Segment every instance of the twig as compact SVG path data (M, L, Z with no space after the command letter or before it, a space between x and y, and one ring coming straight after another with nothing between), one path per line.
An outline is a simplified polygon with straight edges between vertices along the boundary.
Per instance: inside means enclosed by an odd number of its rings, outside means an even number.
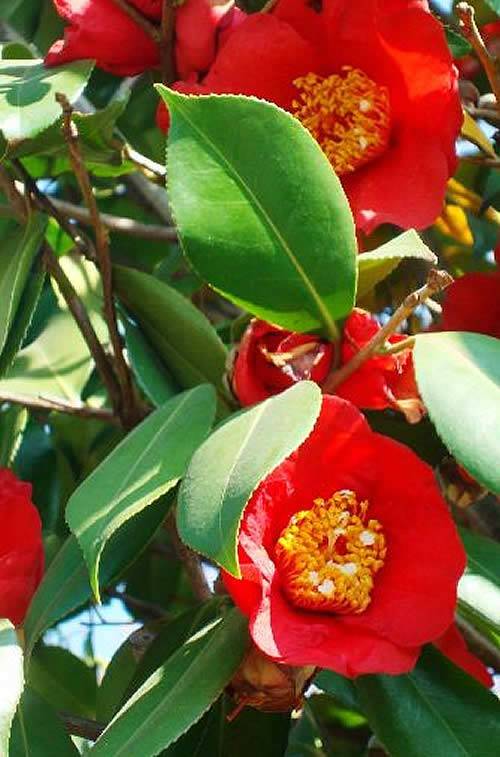
M487 665L494 668L497 672L500 671L500 651L497 646L492 643L487 639L470 623L457 613L456 616L456 622L460 630L464 636L474 654L478 657Z
M496 126L500 126L500 113L497 109L493 108L489 108L479 107L471 105L467 105L465 109L474 118L480 118L484 119L488 121Z
M35 410L42 410L60 412L89 419L96 419L119 425L119 420L111 411L100 408L94 408L86 404L75 405L58 400L51 399L42 395L34 396L21 395L3 391L0 394L0 403L7 403L19 405Z
M44 252L44 263L47 270L57 283L62 296L66 302L88 346L102 380L107 389L113 409L117 413L121 403L120 388L110 362L97 336L84 306L73 286L60 265L57 257L49 246L45 243Z
M165 84L171 84L175 79L173 55L173 42L175 22L175 9L173 0L163 0L162 5L161 30L161 64L162 82Z
M131 374L123 353L123 343L118 331L117 320L113 297L111 259L110 259L108 231L102 222L88 173L81 154L78 131L72 119L73 109L65 95L57 93L56 98L63 111L63 135L68 146L69 158L88 209L95 233L97 260L102 279L103 289L104 312L114 356L116 371L120 387L121 399L119 407L119 413L126 427L132 427L140 416L136 400Z
M160 44L161 40L161 33L158 27L142 14L126 0L112 0L112 2L122 10L139 26L152 38L155 43Z
M150 225L138 222L133 219L102 213L100 214L101 222L111 231L149 240L166 241L175 241L177 238L177 232L174 227L158 225ZM74 219L86 225L92 225L90 211L86 208L63 200L52 198L50 201L59 214L65 217Z
M0 165L0 187L4 193L14 216L23 224L26 220L28 215L28 206L26 200L18 191L15 185L15 181L4 166Z
M12 161L25 186L25 193L29 192L39 208L55 219L61 227L73 241L80 252L91 260L95 261L96 256L94 246L88 238L83 238L76 227L69 223L66 217L58 211L56 202L41 191L38 187L36 182L23 165L18 159Z
M183 564L190 580L193 591L197 599L203 602L211 598L212 594L205 578L200 561L197 555L182 542L178 534L173 511L171 511L165 521L165 527L170 537L174 549L179 559Z
M500 167L500 158L477 157L471 156L461 156L460 159L461 161L466 163L475 164L488 167L496 168Z
M67 732L72 735L77 736L92 741L96 741L105 729L105 725L96 721L74 715L64 712L60 712L59 715Z
M124 155L127 158L148 175L152 174L155 178L160 179L163 183L166 176L166 171L165 167L149 158L136 150L129 144L125 143L123 147Z
M473 7L466 2L461 2L456 5L455 10L458 18L460 30L473 48L486 74L498 104L500 104L500 80L497 66L495 58L491 55L485 45L475 21L475 12Z
M403 302L388 321L374 336L370 341L366 344L345 364L338 370L334 371L328 376L323 385L323 391L327 393L333 393L335 389L339 385L355 372L362 364L376 353L384 344L388 337L395 333L398 327L412 312L417 306L423 303L426 299L442 290L452 283L453 279L446 271L433 269L429 272L427 282L424 286L407 296Z
M146 612L151 618L158 619L164 619L169 617L169 613L158 605L132 596L127 593L119 591L115 589L110 588L105 590L105 594L110 597L120 599L132 607L140 611Z

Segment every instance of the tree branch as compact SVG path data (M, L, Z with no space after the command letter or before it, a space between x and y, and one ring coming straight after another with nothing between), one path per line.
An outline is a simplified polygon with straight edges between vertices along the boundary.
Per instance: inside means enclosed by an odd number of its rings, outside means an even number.
M91 741L96 741L105 729L105 725L96 721L74 715L64 712L60 712L59 715L67 732L72 735L78 736Z
M400 324L411 314L414 309L428 298L447 287L454 280L446 271L433 269L429 272L427 282L424 286L407 296L403 302L388 321L374 336L370 341L366 344L345 364L338 370L333 371L327 378L322 386L324 393L333 393L337 387L357 370L367 360L384 346L385 342L397 329Z
M455 9L459 22L459 26L460 30L473 48L486 74L498 105L500 105L500 79L496 59L489 52L485 45L475 21L475 12L473 7L467 2L461 2L456 5Z
M94 408L85 404L75 405L58 400L51 399L42 395L34 396L23 395L2 391L0 394L0 403L6 403L20 405L30 409L60 412L85 418L101 420L112 424L119 425L119 420L110 410L99 408Z
M161 32L161 64L162 82L165 84L171 84L175 79L173 52L173 45L175 22L175 9L173 0L163 0L162 5Z
M109 214L100 213L101 223L111 231L149 240L164 241L169 242L177 240L177 231L174 227L158 225L150 225L138 222L130 218L114 216ZM61 216L74 219L86 225L92 225L92 220L90 215L90 211L86 208L60 199L51 198L50 202Z
M126 0L112 0L112 2L122 10L139 26L152 38L155 43L160 44L161 42L161 33L159 28Z
M203 602L209 599L213 596L208 585L202 569L201 562L197 555L182 542L179 536L176 525L174 512L171 510L165 521L165 527L170 537L174 549L177 556L184 566L190 580L193 591L197 599Z
M120 388L120 396L119 413L125 426L131 429L142 416L138 405L130 371L124 356L122 340L118 331L117 320L113 297L111 259L110 259L108 231L102 222L89 177L80 149L78 129L72 119L73 109L65 95L57 93L56 98L63 110L63 135L68 147L69 157L84 199L89 211L95 234L97 259L103 286L104 314L107 325L114 356L116 372Z

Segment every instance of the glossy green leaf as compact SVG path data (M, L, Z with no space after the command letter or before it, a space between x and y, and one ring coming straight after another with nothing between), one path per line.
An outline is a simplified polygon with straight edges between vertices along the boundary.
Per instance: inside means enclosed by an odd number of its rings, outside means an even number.
M488 628L500 635L500 544L490 539L465 529L460 529L460 534L467 553L467 571L459 581L458 590L459 605L465 617L480 628Z
M19 645L15 630L10 621L4 619L0 621L0 756L5 757L9 754L9 741L12 721L24 686L23 665L23 658L22 651Z
M177 512L177 522L181 539L194 549L212 559L238 578L240 574L237 556L237 535L242 514L248 501L259 482L300 445L312 431L320 411L321 395L319 387L311 382L300 382L288 390L232 418L216 430L195 454L180 488Z
M79 544L74 536L70 536L50 564L30 605L24 624L26 641L25 656L29 658L37 641L45 630L56 624L71 612L88 602L92 597L92 591L89 580L88 571ZM138 555L148 543L163 522L172 500L167 497L161 497L158 501L124 524L111 541L106 546L103 554L100 575L102 586L116 578Z
M167 151L169 196L184 251L198 274L229 299L262 318L292 330L305 331L321 329L333 338L337 332L335 320L347 316L354 302L356 283L356 245L353 220L345 194L329 162L317 143L297 119L269 102L238 96L188 97L158 85L157 89L169 108L171 120Z
M0 467L8 467L14 459L20 444L22 435L28 419L28 413L26 409L20 406L14 405L0 409Z
M61 647L39 645L31 658L27 673L27 683L30 688L48 701L57 710L71 713L78 716L91 719L95 717L97 684L96 679L96 671L68 650Z
M472 52L472 49L470 44L464 37L448 26L445 26L445 31L447 43L453 57L458 58L465 56Z
M434 265L437 261L436 256L424 243L414 230L410 230L403 233L372 251L359 254L357 258L358 268L358 279L357 298L360 299L372 291L376 284L388 276L400 263L404 259L410 258L423 260Z
M438 433L450 451L472 476L493 492L500 493L500 435L497 431L500 427L500 340L479 334L463 332L442 332L417 335L414 351L416 377L420 393Z
M467 554L467 568L468 572L481 576L500 586L500 543L464 528L460 528L460 535L465 547Z
M361 676L355 682L363 709L375 733L392 757L427 757L434 755L469 757L497 757L500 740L500 701L483 686L454 665L434 648L428 647L424 651L415 669L406 675L396 676Z
M173 743L195 723L218 697L231 678L241 661L248 643L247 630L247 620L234 608L222 618L212 622L185 642L144 684L117 715L93 747L94 757L128 757L134 753L144 757L152 757Z
M52 68L46 68L41 60L25 60L23 61L0 61L0 129L7 140L20 140L33 137L56 121L61 116L61 107L55 99L55 93L64 93L71 103L76 101L83 91L94 66L92 61L78 61Z
M91 585L97 598L99 598L99 565L102 552L107 541L128 519L134 516L176 485L186 468L193 453L206 437L213 422L215 411L215 401L213 389L205 384L175 397L153 413L130 433L125 438L89 477L85 479L71 497L66 507L66 518L82 549L89 569Z
M14 322L24 289L26 285L35 257L39 250L43 239L47 221L42 215L34 214L26 226L15 231L6 239L2 241L2 251L0 257L0 355L4 348L11 328Z
M78 757L79 753L65 730L61 721L53 709L44 698L28 687L24 692L13 724L9 757L46 757L50 755L54 757Z
M220 396L224 395L222 382L227 354L225 347L204 315L189 301L171 287L152 276L133 269L115 266L113 270L115 290L140 326L149 341L181 387L188 388L207 381L215 385Z
M155 352L142 333L140 328L125 316L121 320L124 330L128 357L140 388L155 406L159 406L178 393L179 389L172 378L156 356Z
M70 313L62 312L52 317L38 338L18 353L11 366L0 381L0 392L5 393L11 392L18 395L41 396L72 402L79 402L82 391L91 373L93 364L86 344Z

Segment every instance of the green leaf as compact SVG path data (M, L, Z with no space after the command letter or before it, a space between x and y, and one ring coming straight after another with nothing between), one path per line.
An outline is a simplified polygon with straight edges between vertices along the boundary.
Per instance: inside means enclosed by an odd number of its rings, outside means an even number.
M41 396L78 403L83 389L91 373L93 364L86 344L70 312L61 312L52 317L39 337L25 348L19 352L4 377L0 382L0 392L5 393L11 392L18 395Z
M465 617L480 628L486 627L500 634L500 546L497 542L462 528L460 534L467 553L467 570L464 576L460 579L458 587L459 606Z
M154 405L158 407L180 391L174 381L158 359L155 352L143 335L141 329L125 316L120 320L124 328L127 353L137 381L141 389Z
M445 31L447 43L453 57L458 58L465 56L472 52L472 48L468 41L461 35L448 26L445 26Z
M61 647L40 645L36 649L31 658L27 674L27 682L31 689L50 702L56 710L70 712L75 715L91 719L95 717L97 684L95 671L68 650Z
M314 683L321 689L328 694L332 696L348 709L358 711L360 708L359 700L357 694L356 688L352 680L346 678L330 670L321 670L314 680Z
M46 757L50 756L65 757L78 757L79 753L64 729L62 723L50 705L38 694L28 688L24 692L13 725L9 757Z
M92 591L89 581L87 567L75 536L70 536L51 563L30 605L24 624L26 642L25 655L28 660L35 644L45 630L54 625L75 609L79 608L91 599ZM115 579L138 555L151 539L164 520L172 501L169 497L161 497L157 502L127 522L107 545L103 554L100 574L102 586Z
M39 251L47 223L47 219L35 213L30 219L26 226L17 230L9 237L2 242L2 252L0 256L0 354L2 353L12 326L36 255Z
M197 551L212 559L235 576L240 576L237 554L237 538L241 517L247 503L259 482L299 446L312 431L321 408L321 392L316 384L304 381L252 408L238 414L220 426L196 452L180 487L177 514L179 533L183 541Z
M45 280L45 272L40 260L35 263L35 265L29 277L23 292L20 303L16 311L16 315L0 358L0 376L3 376L11 365L15 358L17 353L21 346L30 326L39 302L42 293Z
M400 263L404 259L410 258L423 260L432 264L436 263L437 259L433 252L425 245L417 233L413 230L409 230L372 251L359 254L357 258L359 276L358 279L357 298L361 299L374 289L376 284L388 276Z
M55 99L56 92L64 94L71 103L75 102L83 91L95 64L91 61L78 61L53 68L46 68L41 60L0 61L0 128L6 140L20 140L33 137L56 121L61 116L61 107Z
M169 108L171 120L167 150L169 196L184 251L198 274L232 301L266 320L296 331L323 329L333 339L337 334L335 320L348 315L354 303L356 283L356 244L353 220L345 194L329 162L317 143L297 119L270 103L240 96L187 97L157 84L157 89ZM237 128L228 128L228 124L238 124Z
M71 496L66 509L67 522L78 540L88 565L91 585L99 600L99 565L102 552L107 541L125 522L175 486L184 472L193 453L206 437L213 422L215 410L214 393L210 386L204 385L174 397L153 413L129 434Z
M469 757L497 757L500 740L500 701L483 686L454 665L434 648L429 647L424 650L415 669L408 674L399 676L364 676L357 678L355 684L365 713L375 733L392 757L427 757L434 755Z
M220 396L225 396L222 382L227 354L225 347L204 315L194 307L192 303L170 287L153 276L128 268L114 266L113 273L115 289L120 298L130 311L153 347L172 374L175 380L184 388L189 388L207 381L215 385Z
M186 641L145 683L117 715L93 747L94 757L117 757L139 754L143 757L152 757L177 740L192 724L196 723L224 689L242 660L247 644L247 620L234 608L225 617L213 622Z
M26 409L20 406L13 405L8 408L4 407L0 409L0 467L6 467L10 466L15 457L21 441L22 435L27 423L28 417L28 413Z
M420 393L438 433L450 451L474 478L495 493L500 493L500 436L498 432L500 425L500 340L479 334L463 332L442 332L417 335L414 354L417 383Z
M5 757L9 754L9 740L12 721L24 686L23 665L23 658L22 651L19 645L14 627L8 620L2 619L0 623L0 754Z

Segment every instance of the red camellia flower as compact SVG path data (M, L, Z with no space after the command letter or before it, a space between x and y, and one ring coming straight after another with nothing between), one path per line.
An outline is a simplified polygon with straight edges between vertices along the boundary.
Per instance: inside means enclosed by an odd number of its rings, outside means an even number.
M246 330L239 346L233 369L232 384L235 395L243 406L252 405L284 390L300 380L307 379L320 383L326 378L331 366L333 351L332 344L315 336L291 332L261 320L253 319Z
M368 673L400 674L413 668L423 644L439 639L453 622L457 583L465 567L465 555L445 503L438 490L432 470L405 446L373 432L360 412L353 405L337 397L325 396L317 424L307 440L259 484L243 514L238 543L241 580L224 573L224 584L241 610L250 617L250 632L255 645L272 660L294 666L313 665L331 669L350 677Z
M227 16L219 39L217 54L207 74L198 81L178 82L175 86L182 92L247 94L273 101L296 116L318 141L343 183L354 213L357 226L367 232L384 222L418 228L430 225L440 213L447 180L456 167L455 145L462 119L457 87L456 74L441 25L430 13L426 0L328 0L279 0L271 13Z
M70 23L65 30L64 40L58 40L51 47L45 59L45 63L50 66L81 59L95 59L99 67L108 72L119 75L134 75L159 65L160 53L157 45L149 34L112 0L53 0L56 10L63 19ZM161 16L161 0L129 0L132 6L152 20L159 20Z
M2 524L0 535L0 617L7 618L15 625L21 624L31 599L42 577L44 560L40 518L37 510L31 501L31 484L19 481L9 469L0 469L0 509Z
M455 624L453 623L442 636L434 642L435 646L455 664L488 688L493 685L492 677L486 668L477 657L470 653L462 636Z
M468 331L491 336L500 339L500 243L494 252L498 268L490 273L475 272L466 274L457 279L447 288L443 305L442 317L439 326L439 330L445 331Z
M412 349L403 349L395 354L377 355L364 362L354 373L334 390L337 394L363 409L377 409L394 408L404 413L408 421L415 422L420 420L424 412L424 407L419 397L415 379L412 354ZM380 329L379 323L369 313L360 309L354 309L348 318L344 327L341 350L341 364L345 365ZM392 334L388 340L389 344L396 344L407 338L407 334Z

